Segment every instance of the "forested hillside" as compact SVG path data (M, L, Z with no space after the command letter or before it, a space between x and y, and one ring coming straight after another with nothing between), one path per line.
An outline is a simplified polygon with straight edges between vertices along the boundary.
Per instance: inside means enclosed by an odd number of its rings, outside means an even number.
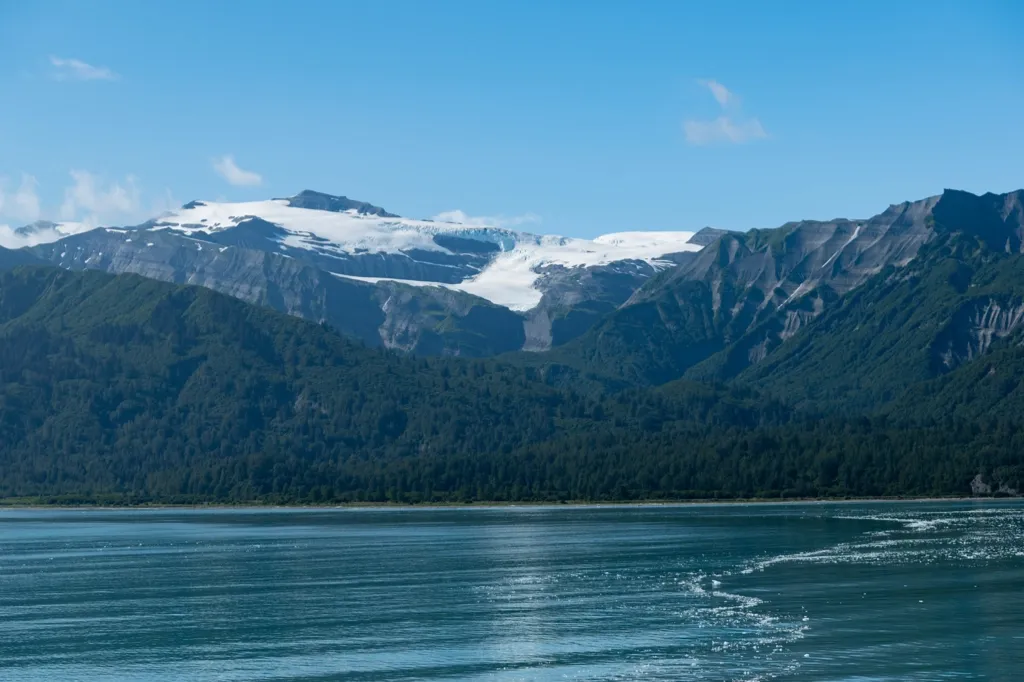
M533 368L492 361L409 357L348 341L329 329L197 287L179 287L137 277L30 267L0 274L0 496L58 501L281 502L659 499L721 497L967 493L978 473L1001 486L1021 488L1024 432L1010 402L999 417L980 424L970 412L941 420L910 413L847 420L841 413L823 414L806 404L801 412L755 391L678 381L654 390L633 388L611 392L577 391ZM953 373L945 390L956 394L956 375L976 367L971 363Z
M22 265L37 264L43 264L35 257L24 250L13 250L0 247L0 270L9 269Z

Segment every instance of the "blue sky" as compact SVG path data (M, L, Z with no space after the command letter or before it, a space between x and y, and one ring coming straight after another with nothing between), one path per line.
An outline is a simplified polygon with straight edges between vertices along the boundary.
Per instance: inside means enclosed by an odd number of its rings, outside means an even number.
M241 200L290 195L305 187L371 201L403 215L426 218L450 210L497 218L532 230L586 237L615 230L771 227L796 218L866 217L902 200L922 198L950 186L975 191L1006 191L1024 186L1024 4L1017 2L712 2L322 2L0 2L0 224L16 225L35 217L126 223L195 198Z

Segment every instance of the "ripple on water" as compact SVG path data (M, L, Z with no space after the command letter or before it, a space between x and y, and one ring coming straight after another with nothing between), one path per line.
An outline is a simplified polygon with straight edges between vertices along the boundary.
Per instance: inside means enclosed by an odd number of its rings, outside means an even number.
M1024 515L1018 505L977 508L954 505L775 506L331 513L68 514L66 511L0 516L0 680L770 680L772 679L850 679L837 676L855 664L865 672L887 660L894 668L925 655L942 662L943 648L933 641L893 641L891 633L941 609L942 592L924 592L915 575L936 566L936 576L981 584L981 588L941 583L945 594L1024 587L1018 583L1024 554ZM970 571L996 567L1008 572L1000 584L982 582ZM922 669L902 668L901 679L936 679L925 657ZM1013 625L1014 614L990 609L982 625Z

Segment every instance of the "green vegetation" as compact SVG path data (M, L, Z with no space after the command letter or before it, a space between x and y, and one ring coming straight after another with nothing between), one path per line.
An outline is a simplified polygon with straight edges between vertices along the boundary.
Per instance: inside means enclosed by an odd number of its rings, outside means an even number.
M924 247L915 261L905 268L890 268L847 295L762 362L740 374L737 381L785 398L795 405L812 405L817 409L876 412L902 397L910 386L942 376L984 353L984 337L991 336L995 348L1014 339L1000 339L1001 328L1008 325L1016 310L1024 309L1024 255L990 251L974 238L954 234ZM948 401L936 411L944 412Z
M40 265L43 263L36 257L24 250L13 250L0 247L0 270L8 269L24 265Z
M282 503L676 499L762 497L965 494L977 473L1011 488L1024 488L1024 429L1016 379L1024 374L1024 353L1012 346L944 375L942 384L921 388L933 402L918 399L884 414L857 416L805 402L799 411L756 388L717 386L681 380L653 389L600 390L560 366L534 367L508 362L411 357L361 346L325 328L199 288L176 286L136 277L29 267L0 275L0 497L62 502L278 502ZM946 412L939 401L990 406L983 415L970 407ZM991 375L980 362L1002 360L1004 353L1009 370Z

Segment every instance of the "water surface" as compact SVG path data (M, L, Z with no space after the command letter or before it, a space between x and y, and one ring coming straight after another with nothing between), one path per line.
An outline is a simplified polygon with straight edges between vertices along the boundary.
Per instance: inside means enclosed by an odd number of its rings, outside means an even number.
M103 511L0 510L0 680L158 681L169 680L487 680L794 680L877 682L892 680L1019 680L1024 664L1024 504L951 503L740 505L667 507L330 510Z

